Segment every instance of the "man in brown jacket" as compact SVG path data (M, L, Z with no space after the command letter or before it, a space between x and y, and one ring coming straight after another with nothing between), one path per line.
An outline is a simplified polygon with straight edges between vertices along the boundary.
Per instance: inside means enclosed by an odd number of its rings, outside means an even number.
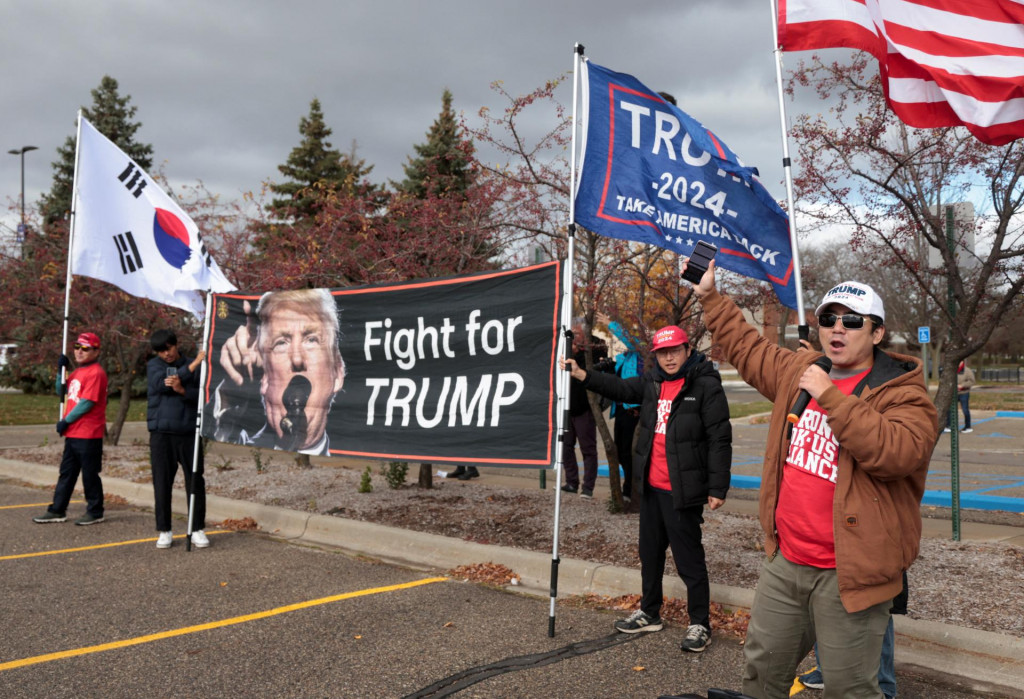
M833 364L830 373L813 364L821 356L814 352L793 352L771 344L746 322L736 304L716 292L714 263L694 289L703 304L707 328L744 380L774 402L762 474L759 509L768 557L762 565L745 646L744 693L763 699L787 698L797 666L817 639L827 697L882 697L877 681L880 654L892 599L902 591L902 574L918 555L921 532L920 507L931 452L937 437L937 415L924 386L920 362L912 357L882 352L877 346L885 335L883 302L869 285L846 281L827 292L816 311L822 348ZM812 399L790 431L787 415L803 389Z

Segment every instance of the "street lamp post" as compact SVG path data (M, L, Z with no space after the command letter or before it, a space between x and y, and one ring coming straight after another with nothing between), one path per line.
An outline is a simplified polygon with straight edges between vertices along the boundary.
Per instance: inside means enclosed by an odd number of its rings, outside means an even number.
M20 207L21 221L19 229L23 246L27 232L25 212L25 153L31 151L38 149L36 146L27 145L19 149L11 149L7 153L20 156L21 179L20 202Z

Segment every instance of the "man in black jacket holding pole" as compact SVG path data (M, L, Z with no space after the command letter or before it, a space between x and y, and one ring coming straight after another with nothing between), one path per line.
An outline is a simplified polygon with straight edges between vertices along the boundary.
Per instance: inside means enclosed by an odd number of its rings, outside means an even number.
M614 625L622 633L656 632L664 626L659 613L663 602L663 577L667 548L671 546L678 573L687 586L687 604L690 624L680 648L687 652L702 652L711 642L709 582L701 531L704 503L714 510L724 504L730 482L732 433L728 405L719 373L702 353L690 352L687 334L677 326L668 326L655 332L653 345L657 366L638 377L625 379L609 374L581 369L573 359L561 360L561 365L588 389L616 401L641 404L638 430L634 444L634 467L643 467L639 540L643 591L640 609Z
M172 330L157 330L150 338L151 347L156 354L147 364L147 424L150 435L151 470L154 489L156 526L158 533L157 548L169 548L173 540L171 528L171 500L173 484L179 464L182 468L187 492L193 504L191 544L199 548L209 547L209 540L205 533L205 481L203 475L203 454L200 448L194 465L196 426L201 377L197 371L205 355L203 351L194 359L185 358L179 351L177 337Z

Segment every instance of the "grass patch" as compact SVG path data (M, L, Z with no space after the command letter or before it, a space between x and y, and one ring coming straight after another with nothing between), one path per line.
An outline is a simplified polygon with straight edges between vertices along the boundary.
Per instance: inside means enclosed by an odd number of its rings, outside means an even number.
M971 391L969 406L971 410L993 410L1020 411L1024 410L1024 392L997 392L982 389Z
M745 417L755 414L771 412L773 405L770 401L755 401L743 403L733 402L729 404L730 416L733 419Z
M1016 391L980 388L971 391L970 406L971 410L992 411L1024 411L1024 391ZM755 401L747 403L730 403L730 418L735 419L761 413L769 413L772 409L772 403L768 401ZM931 395L934 399L934 390Z
M59 400L56 395L30 395L15 393L1 393L0 398L0 426L35 425L57 423L60 406ZM127 422L145 421L146 416L146 400L136 399L131 402ZM120 406L118 400L108 400L106 418L108 422L113 422Z

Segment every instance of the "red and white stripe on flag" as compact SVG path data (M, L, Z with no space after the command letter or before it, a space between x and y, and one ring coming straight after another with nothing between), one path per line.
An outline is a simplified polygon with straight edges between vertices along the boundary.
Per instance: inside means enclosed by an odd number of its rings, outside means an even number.
M1002 145L1024 136L1024 0L779 0L778 26L781 50L792 51L845 47L868 51L878 59L886 97L895 114L911 127L926 128L964 125L980 140L991 145Z

